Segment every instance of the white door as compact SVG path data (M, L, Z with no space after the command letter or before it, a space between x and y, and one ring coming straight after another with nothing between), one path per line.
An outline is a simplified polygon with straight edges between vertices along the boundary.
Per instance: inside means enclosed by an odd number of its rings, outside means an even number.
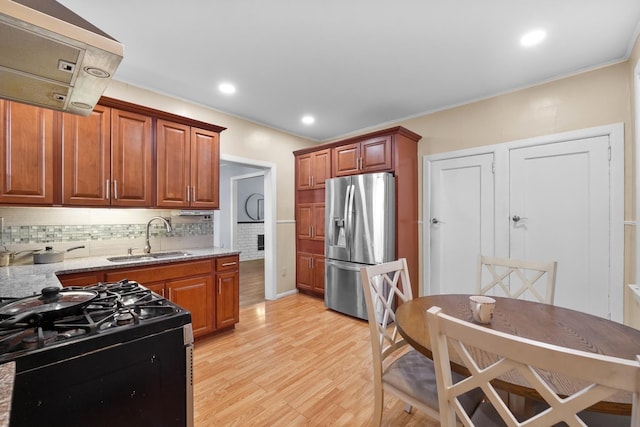
M554 304L610 318L610 288L609 273L610 257L609 238L610 216L609 136L599 136L570 141L515 149L510 150L509 160L509 200L510 254L511 258L546 261L555 259L558 263Z
M427 259L427 287L429 294L450 293L474 293L476 277L475 267L479 253L494 254L494 177L492 170L494 158L493 153L430 161L426 163L431 199L426 205L428 224L427 239L429 243Z

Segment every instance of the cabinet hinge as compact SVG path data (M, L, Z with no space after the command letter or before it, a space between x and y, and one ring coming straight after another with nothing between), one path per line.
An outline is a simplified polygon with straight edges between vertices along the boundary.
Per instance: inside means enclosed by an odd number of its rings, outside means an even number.
M492 162L491 169L492 174L495 174L495 162Z
M611 161L612 157L612 152L610 144L608 147L608 160Z

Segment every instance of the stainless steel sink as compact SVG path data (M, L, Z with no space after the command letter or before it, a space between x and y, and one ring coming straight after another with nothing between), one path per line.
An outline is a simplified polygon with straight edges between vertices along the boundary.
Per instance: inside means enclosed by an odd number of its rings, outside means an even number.
M113 262L143 261L148 261L167 258L187 256L191 254L184 251L168 251L166 252L161 252L145 254L129 255L119 256L107 257L107 260Z

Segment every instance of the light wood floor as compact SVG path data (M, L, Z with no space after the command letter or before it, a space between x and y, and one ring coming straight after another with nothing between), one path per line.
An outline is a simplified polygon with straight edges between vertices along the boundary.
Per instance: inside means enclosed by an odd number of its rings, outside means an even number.
M235 330L196 341L194 356L194 379L195 425L199 427L222 426L370 426L373 409L372 369L368 327L366 323L326 309L321 299L300 294L296 294L273 301L268 301L241 308L240 321ZM390 396L386 396L383 417L383 426L438 426L437 422L414 409L412 414L404 413L403 403Z
M240 278L239 295L240 307L244 307L265 301L264 282L264 259L258 259L254 260L240 261Z

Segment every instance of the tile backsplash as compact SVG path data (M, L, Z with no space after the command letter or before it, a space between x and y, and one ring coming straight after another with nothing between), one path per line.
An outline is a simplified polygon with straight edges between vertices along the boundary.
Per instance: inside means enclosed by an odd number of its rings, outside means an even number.
M124 254L131 248L140 253L144 245L147 222L156 215L171 219L173 231L168 233L161 221L152 221L150 228L150 240L153 251L208 247L213 247L213 221L200 216L190 217L179 216L179 211L173 210L145 209L121 209L38 207L12 207L0 209L0 243L12 251L44 248L45 244L60 250L79 245L85 245L85 249L68 252L67 257L96 256L118 254Z
M6 226L0 235L0 239L4 245L39 243L70 242L93 240L133 239L146 237L146 223L144 224L106 224L84 225L26 225ZM213 234L213 222L189 224L174 224L172 233L167 233L163 224L159 222L153 222L150 227L150 236L155 237L165 234L167 238L176 237L183 237Z

